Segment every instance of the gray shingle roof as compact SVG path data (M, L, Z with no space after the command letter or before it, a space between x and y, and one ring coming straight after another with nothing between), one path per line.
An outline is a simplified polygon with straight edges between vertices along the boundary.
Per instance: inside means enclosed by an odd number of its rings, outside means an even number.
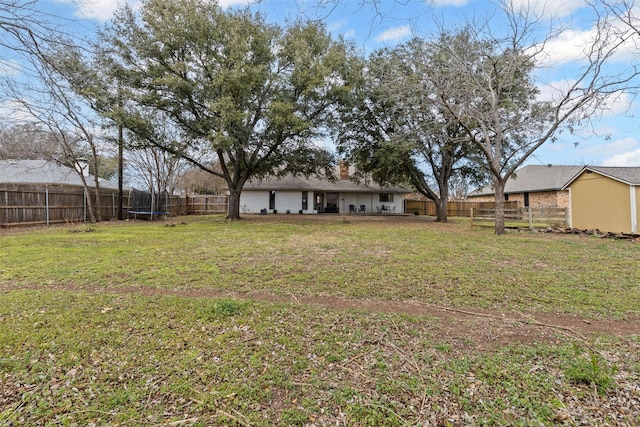
M593 166L589 166L584 168L586 170L590 170L601 174L608 177L624 183L630 185L640 185L640 167L607 167Z
M76 170L51 160L0 160L0 184L36 184L51 185L74 186L82 186L82 182ZM108 188L117 189L117 183L108 180L100 179L100 188ZM93 182L93 177L87 179L87 185L92 186Z
M514 175L507 182L505 188L505 194L531 192L554 191L560 190L574 177L583 169L583 166L545 165L529 165L518 169ZM471 197L476 196L493 195L494 191L491 184L469 194Z
M312 176L308 178L302 177L287 176L280 178L271 177L260 180L255 180L249 181L244 185L243 190L303 191L341 192L350 193L403 193L407 194L412 192L411 191L400 187L382 186L373 183L369 184L359 183L349 180L341 180L334 182L317 178Z

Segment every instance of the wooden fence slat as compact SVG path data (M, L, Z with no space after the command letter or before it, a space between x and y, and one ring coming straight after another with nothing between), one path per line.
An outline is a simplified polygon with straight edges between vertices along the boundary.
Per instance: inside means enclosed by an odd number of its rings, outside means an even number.
M0 188L0 227L15 225L34 225L51 223L78 222L85 221L85 196L84 189L80 187L62 187L38 185L5 185ZM173 216L196 214L215 214L226 213L228 209L228 197L223 195L208 195L184 196L173 195L165 197L164 211L169 212ZM101 216L103 220L117 219L117 193L112 189L100 189ZM125 213L132 209L134 196L133 192L125 192L123 202ZM95 208L96 204L95 192L91 191L89 195Z
M489 202L455 201L449 201L447 205L447 216L452 217L471 217L471 209L490 209L495 207L495 202ZM411 214L416 212L421 215L437 216L437 207L435 202L431 200L405 200L405 213ZM505 201L505 208L518 208L518 201Z
M504 214L505 222L513 223L513 226L527 226L532 229L538 226L555 226L559 225L564 226L568 225L568 209L552 207L546 208L536 208L526 207L528 208L508 209L504 209ZM478 220L495 222L495 209L481 208L473 209L473 215L470 219L472 229Z

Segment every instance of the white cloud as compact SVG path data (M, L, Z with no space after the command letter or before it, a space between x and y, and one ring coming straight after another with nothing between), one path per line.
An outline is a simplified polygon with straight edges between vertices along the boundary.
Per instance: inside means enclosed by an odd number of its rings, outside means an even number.
M586 6L586 2L583 0L565 0L561 1L545 0L510 0L516 10L519 10L523 12L528 12L536 16L551 18L556 18L565 17L570 15L582 7Z
M101 21L106 21L112 18L114 13L118 8L121 5L126 3L135 6L138 2L138 0L86 0L78 2L74 0L57 0L59 3L76 5L78 8L75 16L82 19L95 19ZM248 5L256 2L256 0L218 0L218 4L223 8Z
M556 66L560 64L564 64L579 61L585 59L585 50L592 45L595 35L595 31L591 29L589 30L566 30L556 38L548 41L545 43L543 52L536 57L540 66Z
M33 116L25 109L24 104L27 100L17 100L7 100L0 103L0 119L4 121L12 122L17 123L21 123L30 121L34 121Z
M342 19L342 20L335 21L327 25L327 30L330 32L339 32L346 26L347 26L348 21L346 19Z
M595 24L589 28L578 28L576 24L572 24L555 37L545 42L543 52L536 57L539 66L557 66L579 62L586 62L588 58L588 53L597 41L603 37L602 31ZM637 57L638 46L634 37L628 37L626 43L616 47L615 52L607 62L612 63L627 64ZM613 20L611 23L617 30L621 34L629 32L628 25L619 20ZM584 22L595 22L596 16L592 14L586 13L573 18L578 22L582 16ZM609 48L613 48L621 40L614 36L609 41ZM533 46L532 51L539 48L541 46Z
M21 64L16 61L10 60L0 60L0 76L11 76L20 75L22 68Z
M622 138L611 142L599 143L592 145L587 141L585 145L580 145L577 151L580 155L592 157L607 158L606 162L617 157L624 156L629 153L640 150L638 147L638 141L632 137L625 138Z
M615 155L605 160L602 164L604 166L629 166L636 167L640 166L640 147L638 149Z
M77 5L78 9L75 15L79 18L90 19L95 19L101 21L105 21L109 20L117 9L122 3L121 1L105 0L87 0L80 2L74 2L67 0L62 0L63 3L72 3Z
M409 25L405 25L400 27L392 28L385 31L378 35L375 40L380 42L393 41L399 41L411 35L411 30Z
M594 114L594 118L597 113L600 118L617 116L623 114L631 109L634 99L633 94L618 92L609 95L598 108L598 112ZM557 102L563 97L576 82L576 80L568 79L558 81L554 81L538 85L540 92L537 100L544 101Z
M223 8L234 6L244 6L256 3L256 0L218 0L218 4Z
M347 39L352 38L356 35L356 31L353 29L349 29L345 28L350 24L346 19L342 19L344 20L335 21L327 25L327 29L330 33L343 35L342 36Z

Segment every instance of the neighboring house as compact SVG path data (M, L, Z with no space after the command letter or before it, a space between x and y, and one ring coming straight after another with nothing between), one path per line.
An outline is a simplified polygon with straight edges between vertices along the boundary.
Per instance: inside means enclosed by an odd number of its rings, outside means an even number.
M412 191L397 187L385 187L374 184L358 183L350 179L348 167L340 166L340 179L334 182L313 177L308 178L288 176L281 178L272 178L250 181L245 184L241 194L240 205L241 213L305 213L403 213L405 195Z
M70 223L88 220L88 200L92 201L95 208L94 177L88 174L87 164L73 168L52 160L0 160L0 226L48 224L66 222ZM100 179L100 215L103 220L117 217L118 184L107 180ZM85 191L79 173L85 174L87 184L91 191Z
M505 200L518 202L519 206L525 207L540 208L552 207L557 208L568 208L570 203L569 196L569 191L562 188L584 167L579 166L545 165L529 165L518 169L515 173L507 182L505 188ZM495 200L493 186L489 185L473 192L467 196L470 201L482 202Z
M0 160L0 185L15 185L19 184L24 185L42 185L64 187L82 187L82 181L77 170L52 160ZM117 189L117 183L100 178L99 181L100 188L109 189ZM88 174L88 165L83 165L83 171L86 177L87 184L90 188L94 186L94 178Z
M570 213L570 226L579 229L597 229L608 232L638 233L640 229L640 167L599 167L585 166L567 182L563 189L569 191L571 200Z

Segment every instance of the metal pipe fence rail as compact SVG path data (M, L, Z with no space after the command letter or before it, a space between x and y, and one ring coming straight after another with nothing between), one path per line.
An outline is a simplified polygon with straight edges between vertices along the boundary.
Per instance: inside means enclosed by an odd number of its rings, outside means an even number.
M568 213L568 208L546 207L537 208L525 207L523 208L504 208L504 214L505 226L508 228L521 228L525 227L531 229L553 227L563 227L568 226L569 222ZM471 208L470 225L473 230L473 226L488 227L493 227L495 224L495 209L485 208Z

